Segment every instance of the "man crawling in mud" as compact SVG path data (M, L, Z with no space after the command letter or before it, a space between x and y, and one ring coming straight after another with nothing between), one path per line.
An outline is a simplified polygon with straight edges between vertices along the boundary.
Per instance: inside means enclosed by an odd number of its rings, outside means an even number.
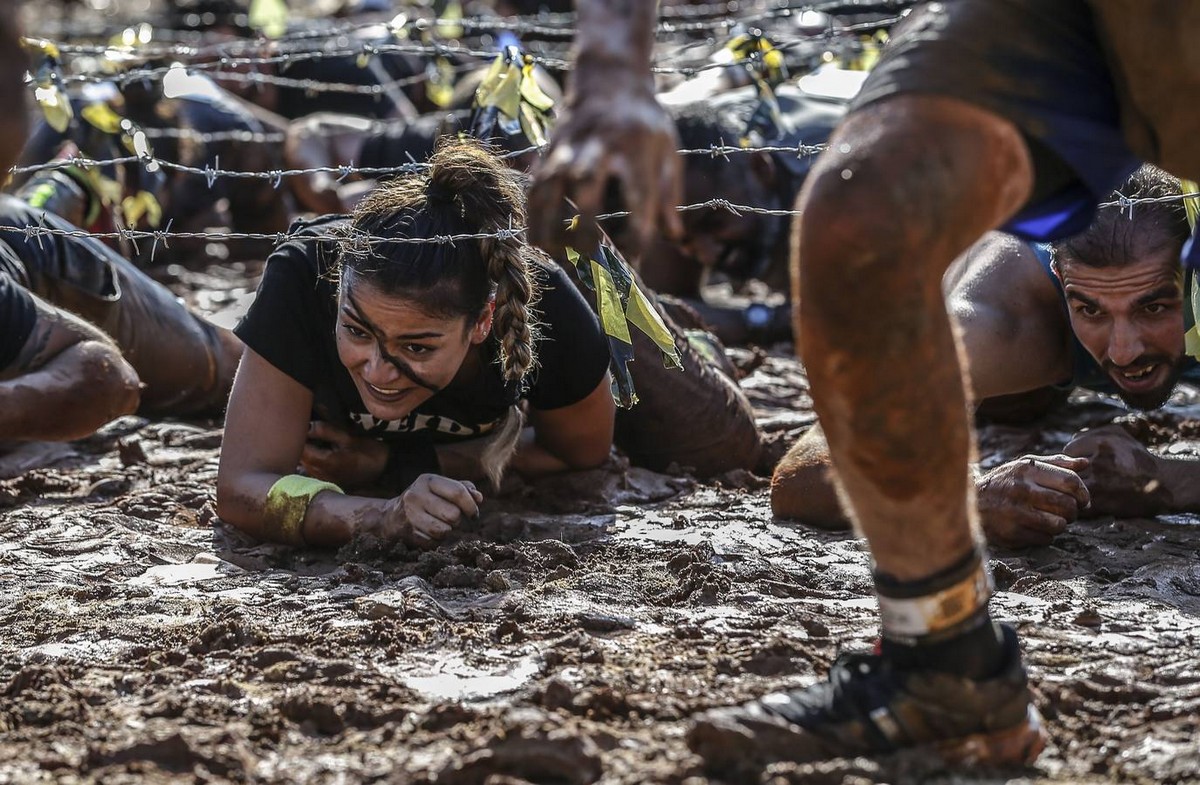
M1184 330L1194 322L1177 259L1190 230L1183 202L1175 200L1140 203L1132 213L1113 207L1101 210L1085 233L1050 245L1028 243L1000 232L989 235L953 263L943 279L948 305L959 326L971 388L983 411L1003 407L1006 420L1036 417L1046 405L1061 402L1073 387L1115 394L1133 409L1156 409L1166 401L1179 379L1200 380L1200 364L1185 352ZM1081 433L1057 455L1024 456L974 477L982 527L992 543L1009 547L1044 545L1082 515L1138 517L1200 510L1200 461L1155 457L1121 427L1106 427ZM793 446L775 470L771 504L776 515L828 528L850 527L829 474L829 449L818 425ZM1181 195L1179 180L1148 164L1138 169L1111 199L1168 200Z
M857 528L869 544L881 620L881 640L873 653L844 655L832 666L828 681L704 715L692 727L687 742L714 769L725 771L781 760L809 761L918 748L951 764L1024 765L1038 758L1046 736L1030 695L1017 634L989 615L990 582L968 462L973 448L967 384L941 282L954 260L989 231L1003 226L1029 240L1054 242L1088 228L1098 205L1145 160L1186 178L1200 175L1194 104L1200 81L1186 33L1200 24L1200 6L1162 0L959 1L921 4L899 27L801 191L794 257L800 280L796 333L841 489ZM593 215L610 178L619 179L643 226L679 227L669 198L677 193L676 162L649 86L654 4L637 0L581 1L571 110L548 154L531 205L572 192L586 215ZM1125 371L1129 388L1161 382L1163 358L1134 356L1111 362ZM561 243L562 230L547 219L533 229L537 240ZM1200 242L1184 247L1188 264L1200 262ZM1071 294L1071 262L1062 262L1064 288ZM1155 295L1179 298L1178 287Z

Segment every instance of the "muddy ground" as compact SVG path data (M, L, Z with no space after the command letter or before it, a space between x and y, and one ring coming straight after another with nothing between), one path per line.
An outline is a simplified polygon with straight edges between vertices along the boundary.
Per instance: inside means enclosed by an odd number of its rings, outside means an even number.
M71 446L31 445L6 456L0 500L0 782L181 782L648 783L712 783L682 740L691 715L706 708L810 683L823 674L840 647L869 645L876 631L865 553L850 535L819 533L771 519L764 479L738 473L708 484L613 463L603 470L512 489L455 541L429 553L359 544L334 552L265 546L248 540L213 516L213 492L221 430L216 423L151 422L130 416ZM997 616L1019 626L1052 742L1036 767L1024 771L948 772L921 758L836 761L816 766L780 766L762 773L763 782L1027 781L1176 782L1200 780L1196 732L1200 671L1196 658L1200 605L1200 528L1192 517L1145 521L1101 519L1077 523L1051 547L994 555ZM793 437L812 421L803 371L779 348L743 382L767 429L779 440ZM1077 429L1125 415L1122 409L1094 398L1070 406L1037 429L985 428L981 435L987 460L1056 448ZM210 311L246 290L255 268L190 272L176 268L168 274L179 291ZM1151 430L1174 451L1195 452L1200 395L1184 390Z

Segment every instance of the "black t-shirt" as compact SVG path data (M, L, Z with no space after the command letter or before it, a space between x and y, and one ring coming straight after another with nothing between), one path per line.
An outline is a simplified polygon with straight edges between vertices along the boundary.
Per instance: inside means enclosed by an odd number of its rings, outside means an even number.
M314 415L319 419L398 442L411 435L445 441L482 435L491 429L513 403L524 399L535 409L550 410L578 403L597 387L609 366L609 348L596 316L563 270L550 263L537 262L534 271L542 291L537 307L541 333L535 347L538 365L527 378L525 388L504 381L497 361L498 345L493 337L483 344L488 360L483 373L468 385L446 387L400 421L377 421L367 411L348 371L339 360L335 340L337 283L330 271L337 258L337 241L323 238L345 230L349 223L346 217L328 217L292 226L292 238L278 246L267 262L256 300L235 331L248 347L314 393Z
M5 271L2 256L0 256L0 370L7 368L16 358L27 342L37 319L36 310L32 296ZM9 252L6 246L0 245L1 252Z

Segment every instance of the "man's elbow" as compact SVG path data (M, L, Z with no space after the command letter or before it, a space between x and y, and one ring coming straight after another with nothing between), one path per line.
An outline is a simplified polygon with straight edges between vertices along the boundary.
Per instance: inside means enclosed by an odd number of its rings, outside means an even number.
M774 471L771 483L771 505L773 514L776 518L795 519L809 525L832 530L842 530L850 527L849 521L838 496L830 467L824 464L804 462L789 462L786 457Z

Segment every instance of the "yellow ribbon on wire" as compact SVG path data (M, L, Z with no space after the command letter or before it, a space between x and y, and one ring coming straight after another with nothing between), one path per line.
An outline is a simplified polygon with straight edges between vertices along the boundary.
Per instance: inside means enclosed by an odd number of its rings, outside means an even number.
M515 47L508 47L497 56L475 92L475 106L482 111L492 107L500 116L500 127L507 133L514 133L518 126L532 144L540 146L547 144L547 128L552 124L554 101L541 88L534 73L535 61L529 56L520 54Z
M627 268L623 268L624 260L602 243L595 254L587 258L572 248L566 247L567 258L577 270L584 285L595 293L597 316L609 341L613 382L613 395L618 405L627 408L635 404L638 399L627 364L633 360L633 340L630 324L650 338L662 353L664 367L682 369L682 361L672 334L651 302Z
M1192 271L1186 272L1187 297L1189 298L1192 318L1200 313L1200 287L1197 286L1196 277ZM1185 350L1187 354L1200 360L1200 325L1194 324L1185 332ZM1200 218L1200 197L1190 196L1183 199L1190 231L1194 238L1198 218ZM1180 185L1182 194L1193 194L1200 193L1200 188L1195 181L1180 179Z

